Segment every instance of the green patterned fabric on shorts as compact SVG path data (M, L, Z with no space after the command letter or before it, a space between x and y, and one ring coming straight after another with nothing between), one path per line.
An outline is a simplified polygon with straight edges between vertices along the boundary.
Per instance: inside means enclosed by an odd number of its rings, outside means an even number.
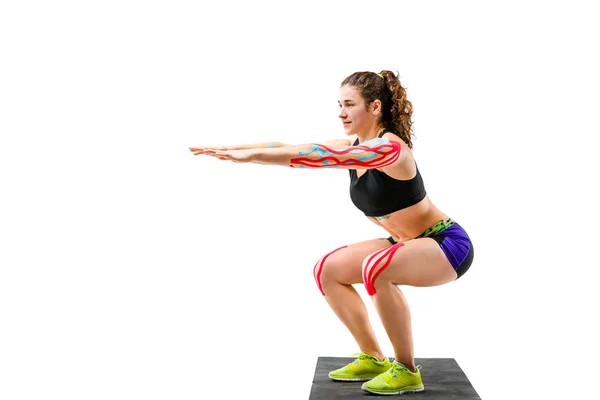
M455 224L455 222L452 218L448 218L440 221L428 229L423 233L415 238L422 238L430 236L433 234L436 234L442 232L450 227Z

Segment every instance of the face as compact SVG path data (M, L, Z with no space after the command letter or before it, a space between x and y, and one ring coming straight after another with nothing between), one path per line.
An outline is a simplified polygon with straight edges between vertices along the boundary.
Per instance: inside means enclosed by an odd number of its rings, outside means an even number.
M340 88L340 97L338 102L340 109L339 116L344 126L345 134L350 135L369 132L377 123L377 114L376 110L377 106L373 104L366 109L364 100L356 89L351 86L345 85Z

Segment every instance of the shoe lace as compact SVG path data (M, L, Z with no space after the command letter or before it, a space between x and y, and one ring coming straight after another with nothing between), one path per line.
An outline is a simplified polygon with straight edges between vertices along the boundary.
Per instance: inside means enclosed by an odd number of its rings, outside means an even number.
M394 363L390 372L391 372L391 374L394 378L398 379L398 374L409 370L403 365L398 365Z
M369 354L364 353L360 352L362 353L356 353L351 356L352 357L356 357L356 360L352 361L358 365L360 365L360 360L369 359L373 358L374 357L367 355Z
M403 365L399 365L395 363L394 362L390 371L389 371L392 376L396 379L398 379L397 375L400 373L406 372L410 372L407 367ZM420 365L416 365L417 371L421 369L423 367Z

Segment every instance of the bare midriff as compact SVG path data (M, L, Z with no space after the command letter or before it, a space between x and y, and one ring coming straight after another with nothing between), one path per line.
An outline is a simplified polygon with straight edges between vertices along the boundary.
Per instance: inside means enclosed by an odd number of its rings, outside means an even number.
M449 217L436 208L426 194L424 199L418 203L407 208L396 211L390 214L374 217L368 217L371 221L387 230L396 242L402 242L417 237L439 221Z

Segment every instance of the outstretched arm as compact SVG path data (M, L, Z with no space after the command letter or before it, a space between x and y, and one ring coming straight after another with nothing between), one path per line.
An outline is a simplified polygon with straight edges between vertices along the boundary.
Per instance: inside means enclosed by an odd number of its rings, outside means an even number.
M401 147L400 143L381 138L378 138L367 141L360 145L354 146L338 146L334 148L330 146L319 144L302 145L296 156L291 158L289 162L289 167L300 168L331 168L364 169L379 168L393 164L399 158Z
M206 155L211 155L223 160L230 160L236 162L249 162L261 164L289 166L295 168L329 168L366 169L379 168L393 164L400 157L401 143L381 138L376 138L355 146L332 146L321 144L305 144L292 147L256 149L236 151L221 151L207 152Z
M237 145L221 146L206 146L190 147L190 151L196 155L205 154L207 150L221 150L219 151L236 150L254 149L263 148L269 148L290 147L291 145L280 142L260 142L262 143L248 144Z
M261 142L261 143L234 145L225 146L221 145L217 146L204 146L190 147L190 151L196 155L205 154L209 150L218 150L222 151L235 150L243 150L265 148L295 147L294 145L282 143L283 142ZM324 142L325 145L345 146L350 146L351 142L350 139L336 139L330 140Z

